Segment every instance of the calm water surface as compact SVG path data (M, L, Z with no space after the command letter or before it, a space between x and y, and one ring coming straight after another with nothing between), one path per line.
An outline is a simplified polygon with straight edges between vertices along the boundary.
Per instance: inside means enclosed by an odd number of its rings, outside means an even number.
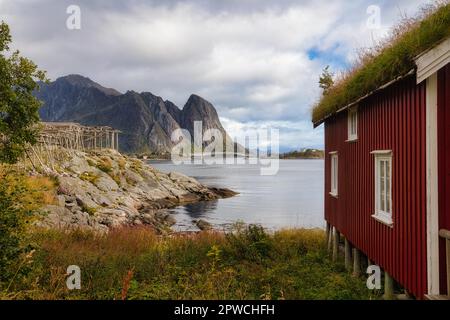
M163 172L176 171L195 178L203 184L215 187L225 187L241 193L231 198L197 203L178 207L170 210L175 216L177 223L173 228L177 230L198 230L192 223L192 219L204 219L219 228L228 226L237 221L260 224L269 229L278 229L287 227L324 228L323 211L323 160L280 160L280 168L278 174L273 176L260 176L260 166L254 165L199 165L191 164L175 165L170 161L148 161L151 165Z

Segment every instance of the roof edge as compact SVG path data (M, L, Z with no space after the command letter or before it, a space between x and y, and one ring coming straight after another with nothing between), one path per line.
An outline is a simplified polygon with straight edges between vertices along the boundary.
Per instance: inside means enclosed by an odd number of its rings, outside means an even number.
M416 68L412 69L408 72L386 83L374 90L363 96L352 102L341 108L321 119L315 122L313 122L313 128L317 128L319 126L323 123L329 118L332 117L338 113L344 111L372 95L390 86L399 81L412 75L416 74Z

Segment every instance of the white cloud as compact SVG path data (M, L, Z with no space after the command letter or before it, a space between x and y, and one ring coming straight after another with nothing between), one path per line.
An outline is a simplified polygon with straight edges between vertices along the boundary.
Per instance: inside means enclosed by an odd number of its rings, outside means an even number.
M267 130L267 133L274 129L280 130L279 131L280 140L279 145L282 152L292 149L297 149L309 147L318 148L322 146L323 142L323 128L320 128L313 130L311 122L308 120L294 122L290 121L251 121L244 123L221 117L221 122L231 137L236 138L240 141L245 141L245 136L251 136L259 130Z
M411 15L423 1L417 0L378 1L381 11L382 28L371 32L366 26L367 15L366 10L372 1L297 1L235 0L224 2L198 0L186 1L147 1L137 0L130 2L78 1L82 16L82 30L70 31L65 28L66 8L73 1L39 0L0 0L0 19L6 20L11 26L15 46L49 72L51 79L70 73L83 74L104 85L121 90L151 91L182 106L191 93L197 93L214 104L230 131L239 126L253 126L276 125L282 128L282 145L300 146L321 145L322 129L312 131L309 116L311 106L318 97L317 80L322 68L329 63L334 68L341 68L355 55L355 48L369 45L386 34L388 29L399 17L400 10ZM311 59L308 52L313 48L318 56Z

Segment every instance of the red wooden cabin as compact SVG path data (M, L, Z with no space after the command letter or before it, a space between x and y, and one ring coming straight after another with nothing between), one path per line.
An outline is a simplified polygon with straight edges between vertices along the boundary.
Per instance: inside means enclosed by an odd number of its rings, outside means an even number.
M325 218L328 224L345 237L353 246L361 251L418 299L447 293L446 271L450 262L446 260L444 232L439 236L439 230L450 230L450 38L417 57L415 61L417 67L408 74L394 80L366 96L313 124L325 123Z

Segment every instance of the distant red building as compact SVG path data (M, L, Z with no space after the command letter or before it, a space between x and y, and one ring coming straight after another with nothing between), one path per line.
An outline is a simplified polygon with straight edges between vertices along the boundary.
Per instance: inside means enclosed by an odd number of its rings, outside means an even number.
M317 127L322 121L325 125L325 220L341 234L356 248L363 252L368 258L387 272L417 298L421 299L428 295L441 295L447 293L445 239L439 236L439 230L450 230L450 38L421 55L415 60L417 68L408 74L389 83L368 95L315 123Z

